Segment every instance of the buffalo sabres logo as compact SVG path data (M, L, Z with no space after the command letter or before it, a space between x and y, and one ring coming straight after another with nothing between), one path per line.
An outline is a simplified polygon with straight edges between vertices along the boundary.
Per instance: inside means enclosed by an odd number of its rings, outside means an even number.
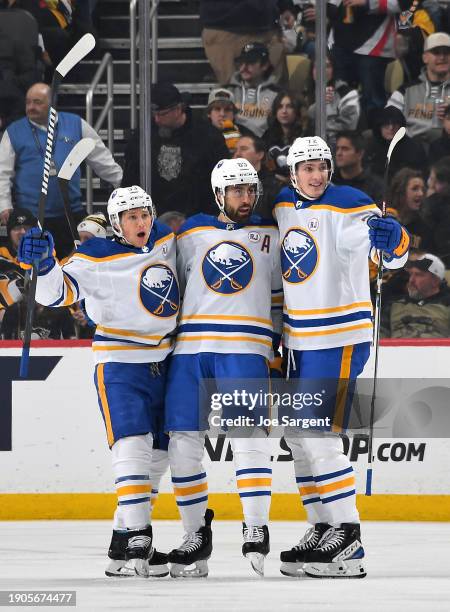
M144 269L141 275L139 291L140 298L145 308L152 314L159 317L170 317L178 314L180 297L178 283L173 273L170 268L162 264L157 264Z
M312 275L316 268L318 260L318 249L314 239L307 231L301 228L293 228L287 232L282 242L281 249L281 263L283 276L286 281L292 283L300 283L305 281Z
M230 241L225 241L216 245L209 250L204 258L202 266L202 270L205 281L209 288L218 293L227 295L231 295L239 292L246 288L250 282L253 274L253 262L250 254L245 247L237 243Z

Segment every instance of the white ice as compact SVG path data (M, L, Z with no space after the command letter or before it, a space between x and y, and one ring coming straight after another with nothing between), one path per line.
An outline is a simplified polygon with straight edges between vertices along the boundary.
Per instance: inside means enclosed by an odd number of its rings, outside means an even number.
M266 561L266 574L263 580L251 571L248 561L241 556L241 531L239 522L217 521L213 522L214 544L213 555L209 562L210 574L207 579L188 580L160 579L109 579L105 577L106 555L111 533L111 523L103 521L57 521L0 522L0 590L75 590L77 594L77 609L93 610L150 610L182 612L188 610L258 612L265 611L280 612L285 610L367 612L434 612L450 610L450 523L363 522L363 541L366 551L367 578L355 580L325 580L283 577L279 572L279 552L294 545L306 529L306 523L274 522L270 526L271 552ZM182 529L176 521L156 521L154 525L155 543L158 549L165 551L181 543ZM56 608L38 607L43 610Z

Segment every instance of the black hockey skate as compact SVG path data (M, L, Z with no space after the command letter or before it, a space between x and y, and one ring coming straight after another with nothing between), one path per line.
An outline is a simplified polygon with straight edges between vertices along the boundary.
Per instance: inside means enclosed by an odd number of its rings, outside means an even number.
M269 531L267 526L251 526L249 527L243 522L243 532L244 542L242 548L242 554L249 560L254 571L260 576L264 576L264 559L270 551Z
M212 552L212 538L211 523L214 516L213 510L207 509L205 513L205 526L200 528L197 532L187 533L184 537L183 542L180 547L171 551L168 555L168 561L171 563L170 574L173 578L186 577L196 578L208 576L208 566L207 562Z
M362 578L366 576L366 572L363 565L365 553L361 543L360 528L360 524L350 523L342 523L340 527L331 528L324 536L318 546L308 554L303 570L306 575L315 578Z
M293 577L304 576L303 567L309 552L315 549L321 540L323 536L331 527L328 523L317 523L307 531L298 544L291 549L280 553L281 566L280 571L283 575Z
M126 552L130 536L135 538L136 532L118 531L113 531L111 542L108 552L108 557L111 559L104 573L109 577L132 577L138 575L134 566L135 564L126 558ZM163 577L168 575L169 571L167 563L167 555L151 547L145 570L146 577Z

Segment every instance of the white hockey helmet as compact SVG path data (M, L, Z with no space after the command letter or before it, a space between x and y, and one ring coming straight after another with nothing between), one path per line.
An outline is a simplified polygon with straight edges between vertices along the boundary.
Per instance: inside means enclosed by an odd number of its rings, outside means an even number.
M259 180L258 173L249 161L243 158L237 158L235 159L224 159L219 161L214 168L211 174L211 184L215 199L221 212L225 215L225 199L224 199L226 187L244 184L256 184L257 190L255 201L253 207L254 209L262 192L262 186Z
M315 199L302 192L297 184L296 169L298 163L313 160L325 160L329 165L328 181L325 188L329 186L334 169L333 159L331 151L326 142L320 136L313 136L311 137L300 137L296 139L289 149L287 160L287 164L290 169L290 173L291 183L301 196L307 199Z
M111 194L108 201L107 208L108 215L111 226L115 235L123 239L123 234L120 222L120 213L129 210L139 208L148 208L152 219L152 225L156 216L151 197L140 186L134 185L130 187L123 187L115 189Z

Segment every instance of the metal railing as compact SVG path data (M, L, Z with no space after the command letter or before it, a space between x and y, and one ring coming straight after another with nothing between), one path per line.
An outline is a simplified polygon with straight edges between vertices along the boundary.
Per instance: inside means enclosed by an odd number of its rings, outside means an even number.
M113 91L114 87L113 78L113 59L111 53L106 53L103 58L92 80L86 93L86 121L98 132L107 116L107 136L108 148L112 154L114 149L113 98ZM106 74L107 96L105 103L95 124L93 124L93 103L95 90L106 69ZM88 214L93 213L93 197L92 170L87 164L86 175L86 205Z
M138 38L136 24L138 0L130 0L129 14L130 16L130 127L132 130L136 129L137 123L137 52ZM161 0L144 0L152 5L148 14L148 19L151 23L151 83L156 83L158 74L158 7ZM142 47L140 57L145 57L145 49ZM140 26L143 31L146 29L140 18Z

